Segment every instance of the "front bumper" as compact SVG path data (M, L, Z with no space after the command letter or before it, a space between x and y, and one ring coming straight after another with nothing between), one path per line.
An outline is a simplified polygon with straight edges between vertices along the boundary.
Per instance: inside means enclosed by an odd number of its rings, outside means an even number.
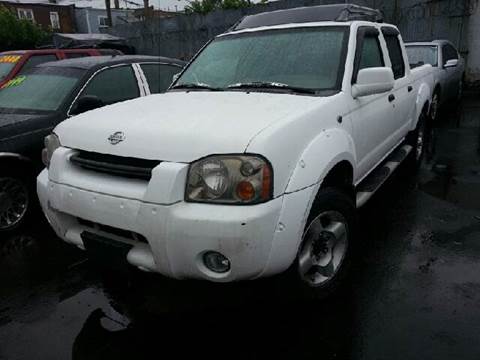
M254 278L276 272L287 267L295 255L296 249L295 239L291 242L290 247L281 245L286 241L274 238L290 236L281 220L284 197L280 197L263 204L248 206L235 206L188 203L180 201L165 205L110 193L103 192L50 180L48 171L44 170L37 179L37 189L41 205L50 223L60 238L83 249L84 245L81 236L84 231L96 232L109 238L128 243L133 246L127 255L127 261L132 265L146 271L157 272L167 276L179 279L191 278L215 281L231 281ZM217 251L226 256L232 263L229 272L219 274L211 271L203 265L202 255L207 251ZM131 239L88 226L90 222L128 231L142 235L147 242ZM273 252L278 255L273 263L271 257Z

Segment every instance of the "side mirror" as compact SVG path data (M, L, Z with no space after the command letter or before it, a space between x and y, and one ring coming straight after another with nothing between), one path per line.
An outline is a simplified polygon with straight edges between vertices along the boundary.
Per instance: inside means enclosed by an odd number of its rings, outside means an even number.
M77 101L77 102L72 112L72 115L76 115L79 114L95 109L102 107L105 105L104 103L99 97L91 95L87 95L80 97Z
M456 67L458 64L458 59L451 59L449 60L445 63L444 68L449 68Z
M352 87L352 94L353 98L356 98L371 95L383 93L392 90L394 87L394 76L391 68L387 67L375 67L362 69L358 72L357 78L357 82Z

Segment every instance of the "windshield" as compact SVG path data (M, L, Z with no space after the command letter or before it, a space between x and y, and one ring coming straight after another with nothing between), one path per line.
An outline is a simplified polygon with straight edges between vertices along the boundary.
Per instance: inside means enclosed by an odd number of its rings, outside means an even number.
M0 55L0 81L4 80L9 74L16 64L21 58L21 55L10 54L8 55Z
M47 111L53 111L58 110L64 100L71 92L79 80L83 72L82 70L56 67L48 68L41 67L15 78L6 83L0 91L0 108L12 110Z
M204 88L225 89L229 87L246 88L237 85L246 84L261 84L280 85L277 90L290 88L305 89L320 91L340 89L345 65L346 48L348 37L348 27L324 27L318 28L303 28L261 31L222 36L218 38L205 48L186 70L173 87L196 84Z
M433 66L438 66L437 46L426 45L414 45L406 47L410 65L412 68L420 66L425 64L429 64Z

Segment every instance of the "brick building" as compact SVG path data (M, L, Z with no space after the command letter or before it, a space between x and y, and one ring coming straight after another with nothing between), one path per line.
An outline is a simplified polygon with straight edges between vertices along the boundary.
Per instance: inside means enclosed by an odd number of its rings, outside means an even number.
M55 32L68 33L72 33L76 31L75 20L75 9L74 5L61 5L50 3L44 3L36 2L33 0L31 2L16 0L0 0L0 5L5 6L15 13L18 18L31 21L39 25L46 30L51 30Z

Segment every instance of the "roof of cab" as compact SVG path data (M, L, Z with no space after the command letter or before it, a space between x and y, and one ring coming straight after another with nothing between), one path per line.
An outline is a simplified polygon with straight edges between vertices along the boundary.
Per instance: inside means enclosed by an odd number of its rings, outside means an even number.
M83 69L86 70L94 68L126 63L147 62L159 62L176 65L183 67L186 63L181 60L163 57L136 55L115 55L111 56L93 56L49 62L37 66L40 67L63 67Z
M280 25L329 21L341 22L345 22L361 20L375 22L383 22L383 17L380 11L366 7L350 4L338 4L334 5L325 5L295 8L262 13L246 16L233 26L231 30L234 31L260 27Z

